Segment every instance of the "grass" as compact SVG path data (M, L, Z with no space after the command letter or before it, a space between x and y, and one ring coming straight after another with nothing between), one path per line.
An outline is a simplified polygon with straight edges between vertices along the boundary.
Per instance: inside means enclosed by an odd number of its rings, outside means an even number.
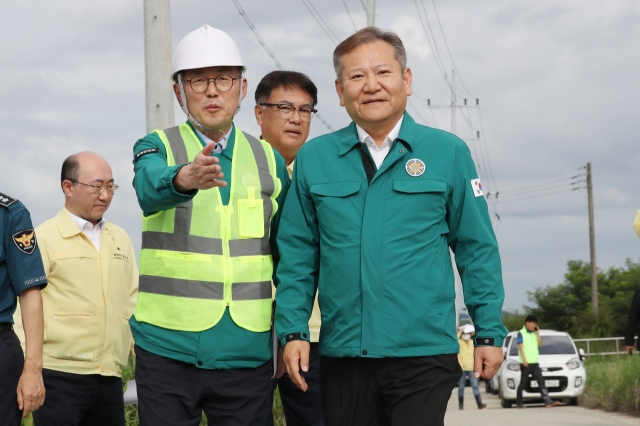
M286 426L279 391L276 391L273 408L274 422L274 426ZM134 405L125 406L125 414L126 426L138 426L139 424L137 404L132 404ZM126 383L134 378L135 374L135 358L130 355L128 364L123 371L122 381L125 386L123 393L126 388ZM21 426L35 426L31 415L30 415L21 422ZM204 412L199 426L207 426L207 420Z
M619 358L611 356L606 358L598 357L593 357L585 362L587 373L587 380L585 392L580 398L580 405L585 407L602 409L611 412L620 412L640 417L640 356L630 356L626 355Z

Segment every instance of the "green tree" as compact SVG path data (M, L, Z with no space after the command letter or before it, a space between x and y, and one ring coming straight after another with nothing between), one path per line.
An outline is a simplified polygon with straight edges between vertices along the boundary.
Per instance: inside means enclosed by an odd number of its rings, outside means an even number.
M600 337L619 336L623 335L627 320L629 306L633 293L640 285L640 264L627 259L624 266L620 268L611 267L606 272L598 271L598 316L593 316L591 312L591 297L590 264L579 260L572 260L568 262L568 270L565 274L563 283L553 286L538 288L528 293L528 299L534 306L526 306L525 310L536 315L544 328L566 331L576 337Z

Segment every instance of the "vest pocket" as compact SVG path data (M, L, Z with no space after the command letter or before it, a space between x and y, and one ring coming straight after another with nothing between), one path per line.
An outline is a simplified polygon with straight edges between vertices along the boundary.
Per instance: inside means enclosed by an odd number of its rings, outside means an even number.
M264 211L264 203L262 199L240 199L238 202L238 212L239 232L240 238L262 238L265 234Z

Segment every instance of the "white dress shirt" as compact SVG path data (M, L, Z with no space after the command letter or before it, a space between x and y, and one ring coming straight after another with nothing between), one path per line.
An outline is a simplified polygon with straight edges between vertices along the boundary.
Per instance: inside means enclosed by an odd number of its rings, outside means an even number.
M82 232L92 243L98 252L100 252L101 238L101 234L106 222L103 218L95 227L91 222L90 222L73 214L67 210L67 211L73 220L76 225Z
M219 151L218 149L214 149L213 153L218 153L225 149L228 143L227 139L228 139L229 135L233 129L233 123L231 127L229 130L226 134L224 134L220 141L216 143L216 145L220 145ZM205 144L205 145L208 144L213 141L198 129L194 126L194 128L196 132L200 137Z
M389 152L394 140L398 137L403 119L403 115L395 126L387 136L380 147L378 147L373 139L366 131L356 124L356 127L359 141L367 144L370 153L376 165L377 169L379 169Z

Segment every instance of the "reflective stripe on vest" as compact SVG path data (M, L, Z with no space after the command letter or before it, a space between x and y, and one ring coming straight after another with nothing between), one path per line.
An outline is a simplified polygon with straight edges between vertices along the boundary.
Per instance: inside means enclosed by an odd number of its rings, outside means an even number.
M229 204L223 205L218 187L199 191L194 198L171 209L143 218L142 249L140 255L140 271L139 294L135 314L137 320L170 329L189 331L201 331L212 327L219 322L228 305L231 317L237 325L251 331L260 332L268 331L271 326L271 279L273 267L269 237L271 220L278 209L276 199L281 189L281 183L276 175L274 154L270 146L236 128L231 171ZM157 133L167 150L167 162L169 166L188 163L201 151L202 145L187 123Z
M538 340L536 332L528 332L525 326L519 331L523 338L523 348L525 355L528 364L533 364L538 363L539 353ZM523 360L520 351L518 351L519 357L519 361L522 365Z

